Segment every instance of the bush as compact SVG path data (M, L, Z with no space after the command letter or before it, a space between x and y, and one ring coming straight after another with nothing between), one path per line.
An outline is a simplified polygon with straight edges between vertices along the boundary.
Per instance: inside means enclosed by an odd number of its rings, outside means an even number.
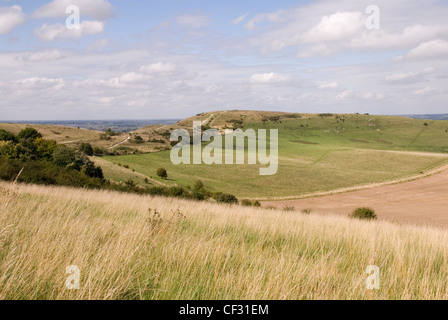
M136 137L135 135L134 142L134 143L139 144L143 144L144 142L143 138L141 136L137 135Z
M219 193L215 195L214 199L219 203L236 204L238 204L238 200L234 195L222 193Z
M42 138L42 136L36 129L32 128L27 128L22 130L21 130L18 135L18 138L22 140L23 139L33 139Z
M79 149L82 152L89 156L93 156L94 152L93 148L92 147L89 143L82 143Z
M12 133L8 131L1 129L0 130L0 141L9 141L18 142L18 140L16 136Z
M166 169L162 168L159 168L157 171L157 176L161 177L163 179L167 179L168 177L168 175Z
M372 220L376 220L377 218L377 216L374 210L370 208L366 207L360 207L362 208L358 208L351 213L350 216L350 217L359 219Z
M243 199L241 202L241 205L244 206L250 206L254 205L251 203L253 202L247 199Z

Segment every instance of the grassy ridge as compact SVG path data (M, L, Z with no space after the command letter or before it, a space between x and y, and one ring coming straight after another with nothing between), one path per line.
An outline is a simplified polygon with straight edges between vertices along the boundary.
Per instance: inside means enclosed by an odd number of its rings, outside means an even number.
M388 181L415 175L447 162L438 155L424 154L405 154L386 152L387 151L412 151L448 154L448 121L428 121L386 116L354 115L332 115L327 117L316 115L298 115L294 118L271 116L255 113L226 112L202 115L199 119L211 119L210 126L222 129L238 120L244 122L244 128L265 129L279 129L279 169L277 175L269 177L259 176L259 166L199 165L172 165L169 151L140 155L126 155L115 157L104 157L105 160L128 165L133 169L146 176L154 176L156 168L163 167L167 169L171 179L168 183L175 184L192 184L196 179L200 179L212 190L221 190L233 193L239 197L262 198L288 197L361 185ZM187 126L190 121L184 120L181 125ZM280 117L277 122L268 119Z
M333 217L319 217L294 213L250 208L221 206L208 203L196 203L173 199L146 197L102 191L87 191L64 188L1 184L0 209L0 299L444 299L448 299L448 261L447 233L439 230L399 226L383 222L365 222ZM68 291L65 287L67 265L77 265L81 271L81 290ZM378 265L381 271L381 289L377 291L366 290L366 269L368 265Z

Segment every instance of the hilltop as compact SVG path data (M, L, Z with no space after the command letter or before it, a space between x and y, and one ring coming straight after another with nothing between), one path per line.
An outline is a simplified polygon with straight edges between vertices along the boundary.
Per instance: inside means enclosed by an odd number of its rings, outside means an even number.
M99 151L99 157L91 158L103 168L106 178L119 182L131 180L144 187L147 180L156 185L191 185L199 179L212 191L222 191L234 194L240 198L265 199L275 199L294 198L346 188L367 186L373 183L381 183L425 175L432 170L447 163L448 147L448 121L410 119L402 117L353 114L311 114L233 110L202 113L170 125L157 125L145 127L132 132L119 134L56 126L32 125L42 133L44 137L75 148L87 142ZM215 128L222 132L226 129L279 129L279 170L277 175L269 177L259 177L258 166L194 165L173 165L170 160L171 145L169 139L171 132L179 128L191 131L193 121L200 121L204 129ZM21 129L30 125L18 124L0 124L1 128L17 133ZM155 171L160 167L167 168L169 180L158 179Z

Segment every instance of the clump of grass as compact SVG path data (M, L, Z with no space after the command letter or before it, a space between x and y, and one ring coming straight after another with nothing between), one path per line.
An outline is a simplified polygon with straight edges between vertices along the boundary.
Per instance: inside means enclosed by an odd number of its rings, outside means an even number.
M295 211L295 207L291 206L284 206L283 209L283 211L291 212Z
M301 210L301 213L304 214L311 214L312 210L313 209L308 208L306 209Z
M366 207L360 207L362 208L358 208L351 213L350 216L352 218L362 219L367 220L376 220L377 218L377 216L374 210L370 208Z

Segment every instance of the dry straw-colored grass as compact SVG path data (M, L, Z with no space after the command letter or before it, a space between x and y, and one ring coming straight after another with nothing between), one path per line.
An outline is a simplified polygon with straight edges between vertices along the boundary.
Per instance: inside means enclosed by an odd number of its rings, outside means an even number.
M156 198L109 192L26 185L17 185L13 199L9 195L12 184L0 183L2 190L0 198L0 299L448 299L448 256L447 233L442 230L400 226L384 222L366 222L337 217L322 217L306 214L235 206L233 207L163 198ZM367 265L379 265L381 272L381 290L366 290ZM81 285L79 290L68 290L65 286L68 265L77 265L81 271Z

